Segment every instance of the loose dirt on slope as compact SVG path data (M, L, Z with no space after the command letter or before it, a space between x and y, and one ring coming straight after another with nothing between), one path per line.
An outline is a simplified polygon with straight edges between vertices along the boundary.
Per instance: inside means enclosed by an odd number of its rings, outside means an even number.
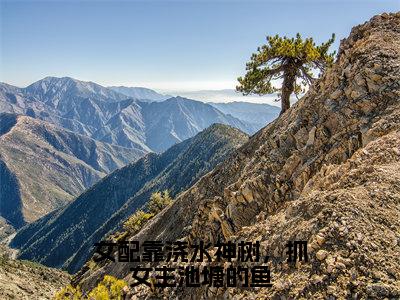
M5 255L9 250L0 245L0 251L2 255L0 258L0 299L9 300L7 299L24 300L33 300L52 299L56 292L68 283L70 279L70 275L59 270L50 268L34 263L27 261L15 260L10 258Z

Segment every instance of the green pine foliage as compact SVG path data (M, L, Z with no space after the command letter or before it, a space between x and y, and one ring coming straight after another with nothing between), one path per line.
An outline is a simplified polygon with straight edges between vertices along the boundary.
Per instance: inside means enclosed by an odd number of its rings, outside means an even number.
M239 84L236 89L245 95L252 94L256 94L263 95L278 92L282 102L282 113L290 107L290 95L293 93L297 95L304 93L306 86L310 85L314 80L313 71L319 70L320 74L334 62L335 52L328 53L329 48L333 43L335 39L334 33L327 42L317 46L312 38L303 39L299 33L293 38L283 37L277 36L267 36L267 43L258 48L256 53L253 53L250 60L246 65L246 76L238 78ZM282 87L277 87L272 84L277 80L283 80Z

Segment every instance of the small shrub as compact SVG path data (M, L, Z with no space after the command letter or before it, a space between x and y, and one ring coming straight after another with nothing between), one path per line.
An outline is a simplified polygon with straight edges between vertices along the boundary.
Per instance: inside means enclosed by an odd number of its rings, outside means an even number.
M151 214L155 215L158 213L173 202L173 200L170 196L168 190L164 190L161 194L161 192L156 192L152 194L148 203L147 206L148 209Z
M169 205L174 201L170 196L168 190L164 190L163 192L155 192L151 195L148 203L146 209L147 207L148 213L142 210L138 210L125 221L123 225L125 231L132 235L138 232L144 225L147 221L153 217L163 209ZM117 237L118 240L125 239L128 235L123 233Z
M82 296L79 286L76 288L71 285L69 285L59 290L61 291L57 292L54 298L54 300L79 300L83 299Z
M101 284L100 284L90 292L88 296L90 298L88 299L99 300L110 300L109 292L108 291L107 287Z
M153 217L153 214L144 212L143 210L138 210L131 216L128 219L123 225L123 228L131 234L133 234L139 231L146 222L152 217Z
M88 294L88 295L84 297L79 287L75 288L71 285L67 286L55 294L54 300L80 300L84 299L97 300L123 300L123 290L127 283L123 280L121 280L109 275L105 275L102 281L98 284L96 288L92 289Z
M116 234L115 237L114 236L116 242L123 241L128 237L128 233L129 232L125 231L124 232Z
M99 283L97 287L92 290L88 295L89 299L94 300L123 300L123 288L128 285L125 281L121 280L109 275L105 275L103 280Z

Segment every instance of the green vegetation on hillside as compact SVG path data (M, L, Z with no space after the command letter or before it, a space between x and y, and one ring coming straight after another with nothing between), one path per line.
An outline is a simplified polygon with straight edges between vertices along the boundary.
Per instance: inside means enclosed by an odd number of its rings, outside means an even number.
M126 220L123 225L123 227L130 235L137 233L144 225L148 220L152 218L156 215L162 210L166 207L173 203L173 199L169 194L169 190L165 190L162 192L158 191L151 194L149 201L145 207L146 212L142 210L137 211Z
M71 285L66 286L55 295L54 300L78 300L82 299L103 300L123 300L123 290L128 284L124 281L108 275L105 275L102 281L92 290L88 293L86 297L82 294L79 285L78 287L74 287Z

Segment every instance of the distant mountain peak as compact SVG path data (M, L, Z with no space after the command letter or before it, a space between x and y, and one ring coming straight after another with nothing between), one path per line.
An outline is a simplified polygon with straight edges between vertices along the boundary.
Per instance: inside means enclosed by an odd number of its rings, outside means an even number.
M68 77L56 77L48 76L31 84L24 89L24 91L41 99L48 98L50 97L52 102L58 102L62 98L70 98L73 96L79 96L85 98L94 97L111 100L122 100L129 97L90 81L83 81Z
M48 76L44 78L37 81L33 83L27 87L25 88L29 89L29 87L36 88L40 88L45 89L54 86L75 86L78 84L85 85L86 82L80 81L76 79L69 77L58 77Z
M0 86L0 111L16 113L26 115L49 122L77 133L82 134L103 142L140 150L162 152L177 143L193 136L200 131L215 123L228 124L251 134L264 126L268 122L253 123L255 114L252 112L249 116L237 113L238 109L223 109L214 105L182 96L174 96L162 95L150 89L129 87L105 87L89 81L83 81L69 77L60 77L48 76L24 88L16 88L5 84ZM274 117L262 112L262 116L269 115L268 120ZM249 117L250 122L244 118Z
M86 85L93 85L98 86L104 88L106 88L98 84L91 81L86 81L77 79L72 77L66 76L59 77L53 76L47 76L39 80L32 84L34 84L40 82L40 83L44 82L53 83L63 83L67 84L68 83Z

